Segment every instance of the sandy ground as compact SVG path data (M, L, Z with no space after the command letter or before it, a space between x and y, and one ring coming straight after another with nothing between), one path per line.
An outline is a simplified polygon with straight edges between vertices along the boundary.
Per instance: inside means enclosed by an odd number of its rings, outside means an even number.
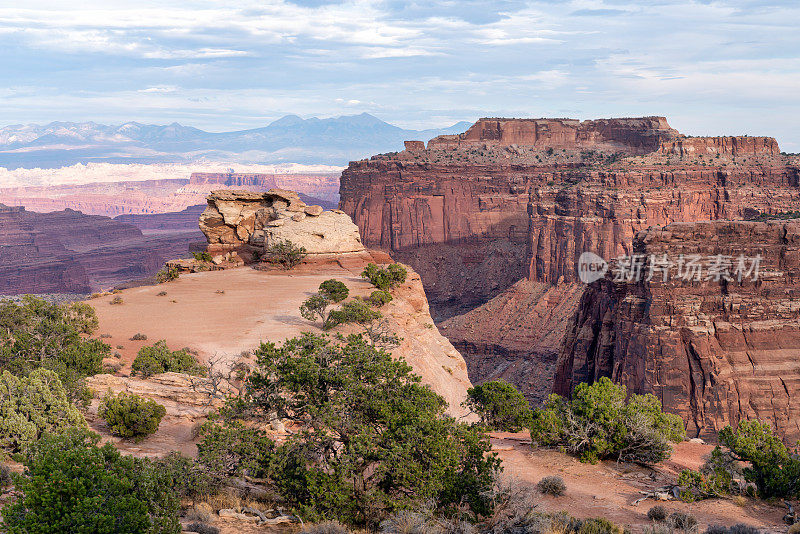
M334 278L344 281L351 290L351 296L368 294L372 287L355 273L336 265L324 265L305 270L295 269L290 272L272 271L269 276L247 267L193 274L184 274L177 280L164 284L127 289L118 294L101 297L88 301L96 309L99 320L98 333L107 336L104 340L119 352L125 365L121 372L125 374L140 348L164 339L173 350L185 347L198 351L201 360L219 356L234 356L257 347L261 341L281 341L307 331L320 331L315 325L300 316L299 307L325 279ZM138 341L129 340L136 332L146 335L148 340ZM116 295L124 299L122 304L109 304Z
M680 470L689 468L696 469L704 462L703 458L714 448L710 445L683 442L677 445L671 458L652 469L648 469L633 465L602 462L595 465L581 463L576 459L556 451L531 449L529 436L523 433L517 434L498 433L493 435L493 447L503 461L504 475L535 484L545 476L556 475L563 477L567 487L566 495L560 497L538 496L542 511L567 511L578 518L605 517L620 525L628 526L637 533L650 523L646 516L648 510L657 504L663 505L669 512L680 511L692 514L699 519L702 533L711 524L730 526L739 523L755 526L765 532L786 533L787 527L781 520L787 509L781 505L773 506L751 498L741 507L726 499L712 499L694 503L674 501L657 502L649 498L635 506L631 503L643 496L639 491L651 491L667 484L675 483Z

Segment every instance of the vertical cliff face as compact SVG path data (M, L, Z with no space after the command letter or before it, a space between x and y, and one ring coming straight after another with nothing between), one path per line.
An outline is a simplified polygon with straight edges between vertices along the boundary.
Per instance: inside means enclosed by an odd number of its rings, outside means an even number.
M666 282L660 270L653 278L614 283L611 274L588 287L567 330L557 364L554 391L567 395L578 382L591 382L605 375L626 386L632 392L657 394L667 410L682 415L692 436L714 437L723 426L754 418L771 423L789 441L800 438L800 222L764 222L718 221L702 223L683 223L648 229L637 235L633 245L634 252L646 258L662 258L664 254L677 263L679 256L701 255L704 272L700 280L687 281L677 275L678 265L673 266ZM745 257L748 271L757 255L760 262L756 281L752 275L737 277L738 257ZM725 276L711 275L715 257L731 263Z
M770 138L687 138L671 129L664 118L648 117L637 119L610 119L597 121L482 119L463 135L438 137L425 148L413 142L402 152L351 163L341 176L341 207L358 224L365 245L387 250L421 274L436 320L469 362L473 382L496 376L510 377L535 402L552 386L552 370L568 322L577 308L583 286L577 279L576 262L583 251L592 251L607 259L630 253L636 233L651 226L678 222L752 218L764 213L780 213L800 210L800 174L796 162L777 154L777 144Z

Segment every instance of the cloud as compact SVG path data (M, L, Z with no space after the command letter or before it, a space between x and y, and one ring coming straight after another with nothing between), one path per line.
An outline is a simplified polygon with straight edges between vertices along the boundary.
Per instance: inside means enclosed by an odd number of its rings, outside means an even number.
M15 103L1 108L0 123L66 120L181 122L215 130L257 126L287 113L327 116L359 110L377 113L385 120L417 127L435 126L483 115L563 116L567 110L578 118L664 113L691 133L750 132L776 134L783 145L800 147L800 125L788 118L800 114L800 35L796 30L800 6L787 0L717 0L710 2L687 0L444 0L421 3L396 0L267 0L231 0L223 4L196 0L143 3L130 0L89 0L68 8L56 1L30 0L24 8L0 7L0 59L5 67L0 96Z

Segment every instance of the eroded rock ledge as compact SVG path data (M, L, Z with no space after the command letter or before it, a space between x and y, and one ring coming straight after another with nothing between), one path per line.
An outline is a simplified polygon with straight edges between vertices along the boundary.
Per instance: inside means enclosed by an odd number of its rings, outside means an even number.
M337 210L324 211L319 205L306 205L296 192L277 189L272 189L265 193L225 190L213 191L207 198L208 206L200 218L200 229L206 236L209 244L208 251L215 257L226 255L229 261L233 253L246 263L252 261L266 248L278 242L288 240L299 246L304 247L309 255L341 254L363 252L365 248L361 241L358 228L344 212Z

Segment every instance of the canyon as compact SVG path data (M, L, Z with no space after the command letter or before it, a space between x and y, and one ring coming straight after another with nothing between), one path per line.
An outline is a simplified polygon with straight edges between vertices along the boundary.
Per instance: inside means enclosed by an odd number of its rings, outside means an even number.
M197 228L177 229L147 234L135 226L102 216L88 215L70 209L47 213L32 212L20 207L7 207L0 204L0 294L13 295L28 293L68 293L79 294L111 288L118 284L152 276L169 260L177 256L188 256L190 245L203 237Z
M606 119L582 122L566 119L481 119L463 134L440 136L427 143L409 142L404 151L354 162L341 174L340 207L358 224L365 246L382 248L421 274L438 325L466 359L473 382L502 377L514 383L536 404L552 390L557 369L568 358L564 340L586 296L576 268L580 253L590 251L607 260L631 254L638 231L673 223L754 219L800 211L800 157L781 154L776 141L766 137L685 137L670 127L663 116L635 119ZM694 417L686 394L680 412L693 432L707 437L721 424L762 413L764 408L724 412L723 403L712 404L701 412L702 424L688 423ZM778 402L788 414L798 407L798 363L800 352L791 346L772 363L795 391ZM581 379L591 380L608 374L637 392L653 391L650 383L605 371L599 375L578 373ZM687 388L688 375L673 374L667 388ZM734 364L733 382L738 385L742 369ZM740 234L740 239L760 239L766 236ZM782 281L775 290L788 290L788 282ZM649 356L644 351L636 357L647 362ZM783 426L786 437L794 432Z

